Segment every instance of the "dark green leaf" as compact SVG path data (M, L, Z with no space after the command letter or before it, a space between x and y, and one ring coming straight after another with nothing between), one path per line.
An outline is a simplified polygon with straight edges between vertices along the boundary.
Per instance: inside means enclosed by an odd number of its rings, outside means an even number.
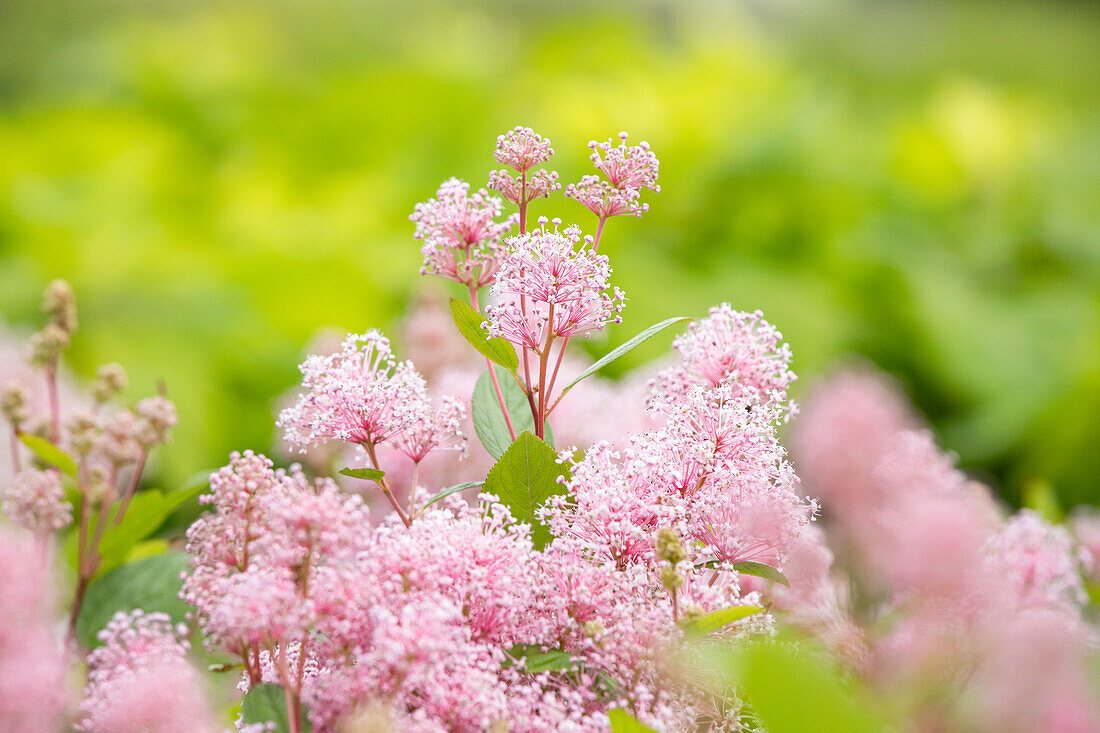
M244 723L262 723L271 722L275 724L275 733L289 733L289 726L285 692L279 685L268 683L253 685L243 699L241 709ZM301 731L305 733L312 730L303 705L301 719Z
M471 402L471 415L475 431L487 451L495 458L500 458L512 442L489 372L487 370L481 374L476 383ZM527 397L517 383L508 375L497 372L497 376L503 396L517 436L524 431L536 432L534 421ZM553 445L553 436L548 423L546 429L546 441Z
M489 472L485 484L485 491L500 497L501 502L508 506L517 519L529 523L532 529L532 539L536 548L543 549L551 538L550 531L536 518L535 511L552 495L564 493L566 488L557 480L568 473L567 468L556 462L557 455L549 445L529 432L523 432L501 457Z
M431 505L452 494L460 492L464 490L484 485L484 481L472 481L459 484L445 488L432 497L425 503L423 509Z
M759 577L778 583L789 588L790 584L788 580L782 572L773 567L763 563L752 561L746 561L733 564L734 569L743 574Z
M20 439L36 456L46 463L57 468L72 477L76 477L77 471L77 464L71 457L48 441L35 435L21 433Z
M567 392L575 385L586 378L596 373L601 369L629 352L645 341L666 328L676 323L691 320L691 317L673 317L660 322L646 329L610 352L606 355L592 364L562 390L561 395Z
M452 317L460 333L476 350L491 361L502 366L514 373L518 367L518 359L515 349L511 343L500 337L491 337L481 324L486 320L480 313L467 303L452 298L450 302Z
M752 606L735 606L711 612L700 617L682 621L681 626L689 636L703 636L744 618L763 611L762 607Z
M189 557L183 552L170 552L149 557L119 566L89 584L75 628L76 638L86 649L99 645L96 636L117 611L128 611L139 608L147 612L165 612L176 622L184 621L188 606L177 597L182 585L180 575L189 568Z
M353 468L347 467L340 470L339 474L355 478L366 480L371 480L377 482L381 480L385 475L383 471L373 468Z
M608 711L608 716L612 733L656 733L656 731L642 723L633 716L621 709L613 709Z

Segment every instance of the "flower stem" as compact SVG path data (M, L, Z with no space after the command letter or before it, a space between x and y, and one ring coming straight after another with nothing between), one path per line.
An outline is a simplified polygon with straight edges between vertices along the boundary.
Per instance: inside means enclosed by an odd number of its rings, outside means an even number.
M486 362L497 399L501 408L512 441L516 440L516 433L508 411L506 403L492 361L486 357ZM472 286L468 287L470 301L471 305L474 309L479 311L477 289Z
M391 490L388 480L384 476L376 481L385 496L399 517L407 528L411 526L411 520L395 497ZM373 467L377 470L381 470L377 458L374 444L369 442L361 443L366 451Z

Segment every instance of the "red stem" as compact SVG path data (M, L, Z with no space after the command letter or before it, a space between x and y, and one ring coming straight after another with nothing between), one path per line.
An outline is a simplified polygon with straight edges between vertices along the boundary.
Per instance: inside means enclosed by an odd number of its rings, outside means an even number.
M118 526L121 522L135 493L147 459L147 455L143 450L139 459L135 465L131 480L122 499L122 502L113 520L113 525Z
M60 441L60 412L56 377L57 367L57 361L55 358L46 368L47 386L51 419L51 440L56 446Z
M492 361L486 357L486 362L493 387L504 417L511 438L514 443L516 437L516 433L508 411L504 397ZM471 305L475 310L479 310L477 289L472 286L468 286L469 296Z
M384 476L376 482L406 527L411 527L411 520L401 506L392 492L387 479ZM380 470L377 458L374 444L368 442L362 444L366 451L371 462L373 469Z
M11 448L12 460L13 476L21 472L21 464L19 452L19 431L13 426L10 440Z

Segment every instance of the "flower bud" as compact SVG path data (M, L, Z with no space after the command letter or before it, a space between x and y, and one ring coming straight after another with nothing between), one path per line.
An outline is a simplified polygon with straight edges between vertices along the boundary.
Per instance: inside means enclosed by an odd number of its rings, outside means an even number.
M678 563L686 558L686 553L678 534L674 528L664 528L658 531L657 535L655 552L658 559L665 560L674 566Z
M108 363L100 366L97 371L97 378L91 388L90 393L97 403L104 403L121 393L128 385L127 375L123 367L116 363Z
M56 279L49 284L44 292L43 305L43 311L52 316L54 322L66 332L71 334L77 327L77 317L74 293L70 284L64 280Z
M19 431L22 425L28 418L27 404L29 400L29 392L26 386L19 381L13 379L5 382L0 388L0 414L9 421L15 431Z
M45 367L55 364L61 353L70 343L70 333L55 322L50 322L30 339L31 349L31 364L38 367Z

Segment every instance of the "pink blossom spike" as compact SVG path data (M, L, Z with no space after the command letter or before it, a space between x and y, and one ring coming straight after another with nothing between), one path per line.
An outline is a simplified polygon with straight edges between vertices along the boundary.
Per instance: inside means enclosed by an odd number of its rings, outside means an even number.
M19 472L12 485L3 495L2 509L11 521L39 536L45 536L62 529L72 523L72 506L66 501L60 473L55 470L40 470L29 468Z

